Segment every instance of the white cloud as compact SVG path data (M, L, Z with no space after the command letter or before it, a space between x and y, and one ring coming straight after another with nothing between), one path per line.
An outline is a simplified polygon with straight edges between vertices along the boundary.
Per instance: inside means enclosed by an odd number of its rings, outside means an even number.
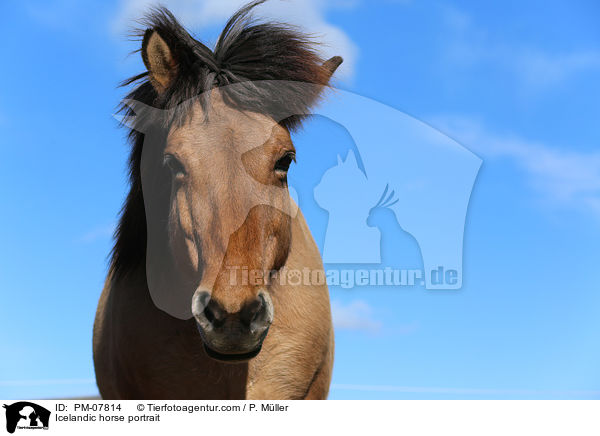
M570 53L561 53L551 54L529 49L531 50L522 50L518 55L515 61L515 68L529 84L550 85L564 80L580 72L587 71L596 71L600 69L600 51L581 51Z
M323 56L328 58L337 54L344 58L344 62L336 73L336 77L340 79L351 79L358 54L358 49L347 34L340 28L328 22L326 18L327 12L333 9L352 7L356 2L352 0L271 0L256 8L255 15L260 18L271 19L288 23L299 26L309 33L315 35L317 40L323 43L320 48ZM237 9L246 4L248 0L164 0L159 3L171 10L183 25L192 30L211 25L222 25ZM122 0L119 12L113 23L113 30L121 34L132 26L150 7L158 3L152 0Z
M528 87L542 87L559 83L572 77L581 72L592 72L600 70L600 50L580 49L572 51L551 52L523 43L515 43L499 40L484 29L476 25L468 14L455 8L446 6L443 10L443 20L450 32L450 36L447 41L446 60L462 66L468 67L481 64L490 64L505 70L520 80Z
M335 329L360 330L370 332L376 332L380 330L382 326L381 322L374 320L372 308L365 302L361 300L355 300L347 304L344 304L338 301L332 301L332 311L333 321Z
M567 150L535 141L525 139L512 135L500 135L489 131L480 123L471 119L462 117L433 117L432 124L464 145L485 158L510 158L528 174L534 188L544 195L544 199L571 207L576 207L591 213L600 218L600 152L582 152Z

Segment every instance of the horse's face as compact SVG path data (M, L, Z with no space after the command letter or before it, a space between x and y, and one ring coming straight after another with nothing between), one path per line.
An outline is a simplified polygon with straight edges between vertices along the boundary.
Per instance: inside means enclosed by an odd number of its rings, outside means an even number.
M273 120L273 116L285 119L291 127L294 116L306 115L343 59L334 57L322 63L303 36L278 25L271 33L263 27L242 30L247 8L243 13L229 22L213 53L172 22L174 18L165 13L156 29L147 29L144 34L141 51L148 78L134 94L152 101L154 93L169 111L187 96L197 96L211 90L208 105L185 106L187 121L172 128L163 143L162 129L157 141L146 131L140 166L147 230L146 275L150 295L157 307L181 319L189 318L190 306L208 354L219 360L244 360L258 354L274 315L269 283L272 273L283 266L290 250L292 205L287 188L286 172L294 156L294 150L288 131ZM240 107L260 107L265 115L240 111L224 103L221 92L240 97L249 104L241 104L234 98L228 99ZM245 79L254 77L280 81L280 86L248 87ZM136 122L136 129L148 127L145 121ZM171 192L166 191L167 183L163 183L168 176ZM309 85L300 90L299 84ZM149 93L148 84L155 92Z
M170 172L171 190L169 204L168 227L170 253L182 276L199 284L192 299L192 311L208 354L215 359L237 361L252 357L258 353L273 318L273 305L269 292L270 274L284 265L290 248L291 234L291 202L287 188L287 170L294 157L294 149L288 131L266 116L236 110L224 104L218 91L213 90L207 115L197 103L187 123L169 132L162 159Z

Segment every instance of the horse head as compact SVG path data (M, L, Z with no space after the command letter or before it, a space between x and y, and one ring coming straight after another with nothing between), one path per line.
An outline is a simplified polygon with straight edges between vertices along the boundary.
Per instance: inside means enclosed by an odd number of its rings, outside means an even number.
M262 32L259 24L249 28L238 23L245 18L243 10L228 23L213 52L194 39L165 11L144 34L141 52L146 67L148 80L134 91L125 103L128 107L124 123L133 128L134 140L141 150L136 162L145 211L147 240L146 273L150 294L157 307L181 319L194 318L207 353L216 360L239 361L254 357L259 351L275 314L269 289L272 275L284 265L290 249L292 220L296 207L290 198L287 183L287 171L296 157L290 131L318 96L341 61L338 56L323 63L291 29L275 28ZM266 68L275 80L252 81L254 68L263 75ZM289 41L285 47L272 44L272 40Z

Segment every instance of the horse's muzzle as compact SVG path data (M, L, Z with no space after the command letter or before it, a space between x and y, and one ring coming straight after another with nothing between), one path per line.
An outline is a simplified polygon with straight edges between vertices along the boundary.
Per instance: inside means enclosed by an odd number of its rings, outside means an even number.
M207 290L200 289L195 292L192 301L192 312L204 344L205 351L212 358L220 361L231 362L240 362L253 358L260 352L263 341L273 320L273 303L267 291L261 290L255 299L245 304L238 313L228 313L216 300L211 299L211 295Z

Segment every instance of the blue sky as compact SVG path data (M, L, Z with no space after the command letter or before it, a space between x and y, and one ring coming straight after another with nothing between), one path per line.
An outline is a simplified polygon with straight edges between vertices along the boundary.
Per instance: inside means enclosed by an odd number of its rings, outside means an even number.
M327 54L342 54L346 61L337 83L338 87L389 105L445 133L483 159L472 194L464 233L464 282L461 290L432 291L421 288L331 288L336 317L336 361L330 398L600 398L600 308L598 266L600 259L600 162L598 121L600 114L600 5L591 1L485 3L472 1L295 1L282 3L272 0L265 11L297 22L325 36ZM104 279L112 229L126 190L125 163L128 148L112 114L124 91L115 85L144 68L138 55L126 56L138 46L124 37L129 18L146 5L143 1L121 0L85 5L71 0L2 3L0 11L6 19L1 31L5 69L0 70L1 188L4 208L0 218L0 345L0 398L14 398L87 395L95 393L91 352L91 331L96 304ZM321 174L352 146L342 128L317 117L294 137L299 158L289 177L299 192L311 192ZM167 3L196 34L210 42L239 2L175 2ZM322 248L328 216L310 197L300 203L318 244ZM383 237L396 240L398 229L382 226Z

